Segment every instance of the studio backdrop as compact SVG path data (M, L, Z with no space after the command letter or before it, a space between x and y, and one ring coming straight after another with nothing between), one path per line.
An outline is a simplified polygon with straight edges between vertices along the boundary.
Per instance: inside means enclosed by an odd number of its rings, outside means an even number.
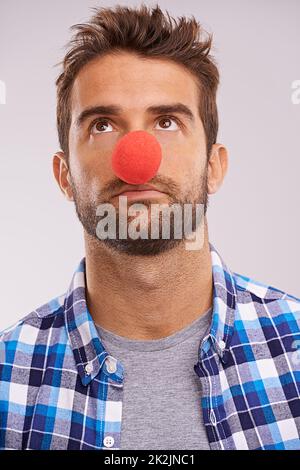
M218 139L229 149L229 169L221 189L209 199L208 219L210 240L218 249L232 270L277 287L300 298L299 267L300 263L299 233L300 116L300 0L202 0L168 1L160 0L159 4L162 9L166 9L175 17L193 15L214 38L213 54L219 66L221 83L218 94L220 129ZM140 2L124 2L76 0L0 0L0 197L1 301L0 330L9 326L38 306L67 289L70 277L84 253L82 229L76 217L73 204L66 202L57 186L52 173L52 156L59 149L55 120L56 95L55 80L61 69L54 65L62 60L65 52L64 46L70 38L70 25L89 20L94 6L136 5ZM155 3L144 1L148 6Z

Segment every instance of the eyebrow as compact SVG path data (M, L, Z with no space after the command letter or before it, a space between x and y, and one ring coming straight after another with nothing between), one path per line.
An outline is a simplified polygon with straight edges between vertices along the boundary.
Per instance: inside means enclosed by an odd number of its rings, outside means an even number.
M117 116L121 114L122 110L121 106L111 105L96 105L85 109L80 113L75 122L76 127L81 127L85 120L89 117L96 115L106 115ZM192 123L194 123L195 119L194 115L190 108L182 103L173 103L175 104L159 105L154 105L147 108L146 111L149 114L171 114L175 113L184 115Z

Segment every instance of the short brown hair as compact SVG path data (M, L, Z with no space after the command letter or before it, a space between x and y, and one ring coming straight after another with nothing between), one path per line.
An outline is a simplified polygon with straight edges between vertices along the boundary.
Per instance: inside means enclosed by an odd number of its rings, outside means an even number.
M216 102L216 94L219 81L219 73L214 61L210 54L212 35L207 34L193 16L191 18L181 17L177 21L170 16L168 12L164 15L157 3L152 9L143 4L139 8L135 8L118 5L113 8L100 8L94 9L95 13L88 23L72 25L71 30L76 30L76 33L68 44L69 49L61 63L63 67L63 71L56 80L57 90L57 126L59 141L61 148L68 158L69 151L68 140L71 121L70 96L75 77L83 66L96 57L113 52L124 51L133 52L142 57L163 58L181 64L191 71L198 80L199 88L199 114L203 124L206 137L207 152L210 153L211 147L216 141L218 129L218 116ZM204 32L206 37L202 38Z

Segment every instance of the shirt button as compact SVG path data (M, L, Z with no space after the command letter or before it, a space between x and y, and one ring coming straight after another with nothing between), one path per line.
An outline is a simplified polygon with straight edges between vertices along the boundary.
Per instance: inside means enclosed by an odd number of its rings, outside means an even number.
M222 340L221 339L218 343L219 347L221 351L224 351L226 347L226 343Z
M114 438L111 436L106 436L103 441L105 447L112 447L114 444Z
M210 413L210 421L213 426L216 426L216 418L215 414L213 410L211 410Z
M117 369L116 360L109 356L108 356L106 360L106 367L108 372L111 373L115 373Z
M92 363L88 363L85 367L85 370L86 374L90 375L93 370L93 368Z

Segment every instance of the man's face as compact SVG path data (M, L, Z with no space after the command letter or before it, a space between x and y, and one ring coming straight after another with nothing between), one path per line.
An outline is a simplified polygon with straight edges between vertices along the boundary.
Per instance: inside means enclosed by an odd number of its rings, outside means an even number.
M165 194L150 200L138 200L128 202L128 207L135 202L146 204L149 208L151 202L158 204L174 204L197 203L207 205L207 153L204 130L199 114L199 92L196 80L185 68L168 60L140 58L135 55L123 52L115 55L109 54L94 60L83 67L75 79L71 95L71 123L69 137L69 177L77 214L85 229L91 236L96 237L96 226L99 219L96 215L96 207L103 202L113 204L118 211L119 199L115 195L127 185L114 174L111 164L111 156L115 145L119 139L127 133L136 130L144 130L155 136L162 148L162 161L157 174L148 183L155 186ZM184 240L172 239L99 240L115 249L135 255L157 254L177 246ZM96 113L80 119L84 111L94 106L119 106L118 113ZM190 111L191 117L179 111L173 112L149 111L148 107L161 106L172 106L179 103L183 105Z

